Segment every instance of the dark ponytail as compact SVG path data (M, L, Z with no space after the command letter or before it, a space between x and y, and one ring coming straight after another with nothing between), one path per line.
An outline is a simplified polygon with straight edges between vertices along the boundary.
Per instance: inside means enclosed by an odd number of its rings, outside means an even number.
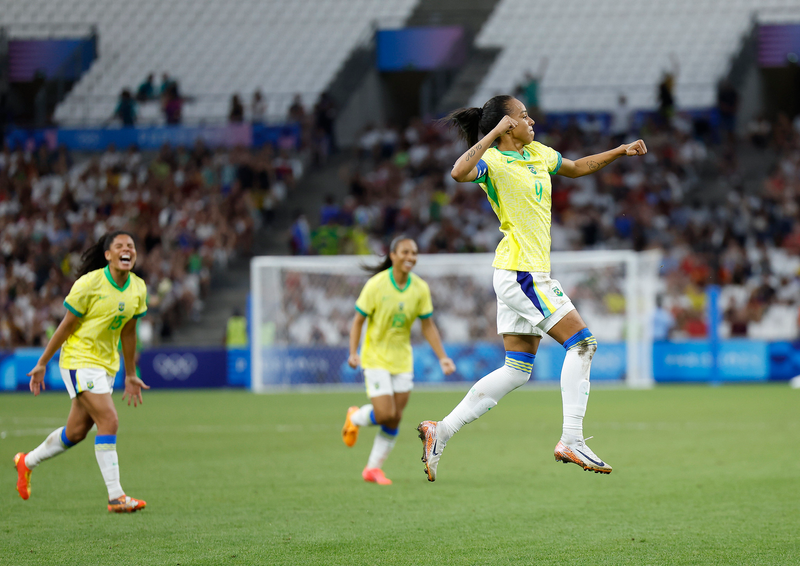
M120 235L125 235L130 236L133 240L133 235L125 231L114 231L104 235L93 245L84 252L81 257L81 264L77 276L78 278L92 271L106 267L108 264L104 254L110 247L115 238Z
M482 108L475 107L458 109L445 117L442 121L452 126L458 126L460 137L466 141L469 147L474 146L479 140L481 136L489 133L507 114L507 106L514 97L507 95L498 95L486 102Z
M391 252L395 252L400 242L407 240L413 240L413 239L404 235L400 235L392 240L389 248L389 252L381 263L373 266L361 264L361 268L365 271L373 275L376 275L392 266L392 261L390 255Z

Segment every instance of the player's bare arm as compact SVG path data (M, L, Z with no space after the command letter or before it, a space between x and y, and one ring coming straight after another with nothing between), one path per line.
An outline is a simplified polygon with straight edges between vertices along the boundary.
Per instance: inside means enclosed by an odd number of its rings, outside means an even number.
M349 345L348 365L352 368L357 368L360 364L360 357L358 353L358 348L362 332L362 328L366 318L361 313L357 312L354 316L351 327Z
M121 332L120 339L122 347L126 376L125 379L125 391L122 398L123 400L128 399L128 406L133 401L134 407L143 403L141 389L150 389L136 374L135 360L136 342L136 329L137 319L134 318L127 322Z
M438 358L442 370L445 375L449 375L453 373L456 368L452 359L447 356L444 349L438 329L434 322L431 318L421 319L421 325L422 333L431 346Z
M497 138L504 134L508 133L517 126L518 121L506 115L492 131L483 138L476 144L465 152L455 163L451 172L452 178L459 182L469 182L476 179L478 171L476 166L478 162L492 145Z
M48 343L44 351L34 367L27 375L31 377L29 387L31 391L35 396L45 389L44 379L46 371L46 367L48 363L75 329L80 320L76 315L68 310L64 317Z
M630 144L622 144L617 148L598 154L585 157L574 161L564 158L557 174L568 177L574 178L594 173L608 165L620 157L645 155L648 152L644 141L640 139Z

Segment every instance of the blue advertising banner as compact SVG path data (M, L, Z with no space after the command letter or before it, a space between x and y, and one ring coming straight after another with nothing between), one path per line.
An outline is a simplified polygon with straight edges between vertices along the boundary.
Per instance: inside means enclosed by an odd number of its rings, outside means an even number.
M772 380L788 380L796 376L800 376L800 340L792 342L773 342L768 344L769 358L769 378Z
M172 146L192 146L198 139L212 147L222 146L227 147L241 146L248 147L259 147L267 143L282 147L298 147L300 140L300 125L290 124L274 126L259 124L232 124L223 126L163 126L116 128L57 128L33 130L13 129L6 134L6 141L12 150L20 147L30 151L44 144L52 150L64 144L69 150L103 152L113 143L117 149L123 150L136 144L141 150L157 150L165 144Z
M718 368L716 375L712 375L713 363L713 355L708 341L686 342L682 343L664 342L655 343L653 349L653 371L655 380L659 382L682 381L708 381L715 379L726 381L763 381L769 378L769 369L768 343L759 341L743 340L727 340L719 343Z
M226 353L227 357L227 378L229 386L244 387L250 387L251 383L251 353L249 349L228 349Z
M429 26L376 31L377 68L381 71L435 70L456 68L463 64L466 54L466 38L464 28L460 26Z
M8 41L8 78L10 82L24 82L33 81L39 72L48 79L61 78L72 80L79 78L89 68L96 57L96 38L86 38L84 39L16 39Z
M224 387L228 385L228 372L227 353L224 348L197 348L178 347L174 348L160 348L152 349L142 352L139 362L142 380L152 388L191 388Z
M142 379L152 388L249 387L251 382L250 353L249 349L201 348L176 347L151 349L143 352L139 361ZM277 386L311 384L363 384L361 372L347 365L347 348L276 348L263 349L264 384ZM729 340L720 343L718 380L725 382L787 380L800 374L800 342L766 342L743 340ZM474 382L503 364L505 352L500 341L445 346L456 363L458 372L445 377L433 352L427 344L414 348L414 372L417 383L454 383ZM707 342L655 343L653 355L654 376L657 382L711 382L712 357ZM39 348L21 348L14 351L0 351L0 391L28 391L29 379L26 374L34 367L43 350ZM625 343L601 343L594 358L591 372L592 380L614 381L624 379L626 352ZM533 381L558 383L565 352L560 346L549 344L539 349L534 366ZM48 365L45 381L48 390L64 390L56 356ZM124 384L124 370L116 375L115 390L120 391Z
M263 350L264 385L282 386L309 384L363 383L359 369L351 369L347 363L348 348L292 347L274 347ZM467 345L459 344L445 344L446 350L456 363L457 371L448 377L443 374L435 354L427 344L414 347L414 379L419 383L473 382L504 364L505 353L502 343L498 342L479 342ZM625 368L625 343L604 343L595 356L592 368L592 380L615 380L624 378ZM539 381L559 381L565 350L556 344L540 347L534 366L533 379Z

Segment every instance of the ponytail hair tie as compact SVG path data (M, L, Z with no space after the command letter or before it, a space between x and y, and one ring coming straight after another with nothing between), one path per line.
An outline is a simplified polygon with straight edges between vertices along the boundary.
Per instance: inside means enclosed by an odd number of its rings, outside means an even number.
M479 120L482 119L483 113L483 108L477 108L477 112L478 114Z

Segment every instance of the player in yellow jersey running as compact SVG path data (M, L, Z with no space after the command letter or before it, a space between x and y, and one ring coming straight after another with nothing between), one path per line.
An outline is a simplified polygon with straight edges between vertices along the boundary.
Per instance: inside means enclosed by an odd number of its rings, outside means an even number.
M555 450L556 461L576 463L585 470L610 474L612 467L596 455L585 443L582 426L588 400L590 365L598 344L559 283L550 278L551 175L557 174L575 178L595 172L621 157L643 155L648 151L642 140L574 161L564 158L556 151L534 140L533 122L523 103L509 95L492 97L482 108L466 108L455 111L446 119L457 126L470 147L454 164L451 175L457 182L479 182L499 220L503 238L496 249L493 283L497 298L497 332L502 335L506 352L505 365L475 383L460 404L442 421L423 421L418 428L423 444L423 460L428 480L435 481L439 459L447 441L464 425L475 420L495 406L501 398L528 381L540 340L546 332L567 349L561 375L563 414L563 432Z
M136 374L134 358L136 351L136 323L147 311L147 293L144 281L131 272L136 262L136 248L131 234L117 230L104 236L83 254L79 275L64 302L67 312L36 365L30 372L30 389L35 396L46 387L44 381L47 363L61 347L60 371L71 399L71 407L66 425L52 432L43 443L29 453L18 453L14 460L18 474L17 489L22 499L28 500L31 492L30 472L43 461L62 453L84 439L92 427L96 424L95 455L108 491L108 511L117 513L132 512L145 508L146 502L125 495L120 483L116 441L118 418L111 394L120 363L117 345L121 342L126 371L124 399L136 406L142 402L141 388L149 389Z
M351 448L356 442L360 426L379 425L381 429L376 435L367 464L361 475L365 481L386 485L393 483L383 474L382 465L395 445L399 423L413 387L413 359L410 338L411 327L416 318L421 318L422 333L433 349L446 376L455 371L455 364L445 353L438 330L432 318L433 308L429 287L426 282L411 272L417 262L418 248L413 239L398 237L390 244L390 252L382 264L368 270L374 274L364 286L355 304L356 313L351 326L348 364L354 368L362 365L367 394L371 402L361 407L352 406L348 409L342 435L344 443ZM364 344L359 355L358 348L362 333L362 326L369 319Z

